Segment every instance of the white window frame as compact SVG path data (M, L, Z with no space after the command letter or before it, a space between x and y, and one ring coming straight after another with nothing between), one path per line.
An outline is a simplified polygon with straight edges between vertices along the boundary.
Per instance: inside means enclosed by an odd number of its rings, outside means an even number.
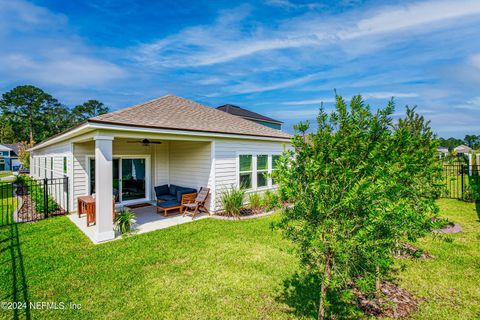
M274 170L273 165L273 156L281 156L281 154L272 154L270 157L270 166L269 164L270 171L270 175L273 173ZM271 186L272 187L278 186L277 185L276 183L274 186L273 181L273 180L271 176L270 176L269 180L269 182ZM277 170L279 169L274 169Z
M272 156L281 156L282 152L259 152L241 151L237 151L236 154L236 186L240 188L240 173L250 172L248 171L244 171L240 172L240 155L252 155L252 184L251 188L245 190L248 192L256 191L260 191L270 189L277 185L273 185L271 175L273 169L273 165ZM268 169L266 170L268 173L267 186L257 187L257 155L268 155ZM260 171L265 171L264 169Z
M259 153L254 156L255 160L254 160L256 164L255 165L255 190L259 190L266 189L270 187L270 183L269 180L271 180L269 176L271 167L270 166L270 161L271 155L267 153ZM259 170L258 167L258 156L267 156L267 168L265 169ZM265 186L258 186L258 173L260 173L261 172L262 172L267 174L266 181L267 182Z
M250 153L237 153L236 162L236 174L237 186L240 187L240 174L245 173L250 173L251 175L251 184L250 188L245 189L250 190L254 188L254 182L255 176L254 178L255 166L255 161L256 157ZM252 166L250 171L240 171L240 156L251 156Z

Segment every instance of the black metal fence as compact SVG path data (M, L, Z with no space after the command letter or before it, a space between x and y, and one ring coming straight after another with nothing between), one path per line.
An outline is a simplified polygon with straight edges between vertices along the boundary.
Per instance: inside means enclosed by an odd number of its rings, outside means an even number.
M445 186L441 197L447 198L465 200L469 201L480 200L480 165L471 166L463 162L455 162L443 164L443 182Z
M39 220L58 215L63 215L69 213L69 198L68 177L49 179L33 179L27 176L18 176L15 182L5 181L0 181L0 226L21 222L27 222Z

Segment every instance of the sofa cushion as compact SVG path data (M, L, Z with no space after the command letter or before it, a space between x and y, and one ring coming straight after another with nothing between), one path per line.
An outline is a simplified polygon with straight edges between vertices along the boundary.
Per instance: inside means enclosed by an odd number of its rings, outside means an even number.
M169 191L170 195L175 196L176 196L178 186L173 184L170 184L169 189Z
M191 193L195 193L197 192L196 189L190 188L181 187L177 187L177 195L176 199L180 204L182 197L182 195Z
M164 195L159 196L158 195L157 200L164 201L168 201L175 200L176 202L176 196L170 195L171 194L166 194Z
M154 188L157 198L159 197L157 196L165 195L169 194L169 188L167 184L159 186L158 186Z
M180 206L180 202L179 204L178 202L174 200L172 200L168 201L162 202L158 204L158 207L164 208L168 208Z

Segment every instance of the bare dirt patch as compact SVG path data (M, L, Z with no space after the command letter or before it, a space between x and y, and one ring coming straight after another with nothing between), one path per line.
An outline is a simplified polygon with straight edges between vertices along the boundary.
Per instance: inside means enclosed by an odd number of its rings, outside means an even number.
M370 315L382 318L387 317L398 319L406 317L418 307L418 300L415 296L404 289L391 282L385 281L382 282L381 291L375 298L369 297L355 288L353 290L354 294L358 297L358 306L363 310L366 315Z
M424 260L434 258L431 254L424 250L418 248L411 244L407 243L400 243L395 255L396 258L401 259L419 259Z

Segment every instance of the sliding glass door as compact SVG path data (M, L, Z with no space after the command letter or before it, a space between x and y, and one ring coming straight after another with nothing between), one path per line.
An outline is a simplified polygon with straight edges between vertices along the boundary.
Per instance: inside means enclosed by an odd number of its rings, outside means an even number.
M122 197L122 201L126 201L133 200L142 199L146 198L146 166L145 159L122 159L122 171L121 169L122 185L121 191Z
M112 164L113 187L112 194L115 198L115 202L126 202L138 200L147 200L147 181L148 171L146 158L114 158ZM94 157L89 159L90 194L95 194L95 161Z

